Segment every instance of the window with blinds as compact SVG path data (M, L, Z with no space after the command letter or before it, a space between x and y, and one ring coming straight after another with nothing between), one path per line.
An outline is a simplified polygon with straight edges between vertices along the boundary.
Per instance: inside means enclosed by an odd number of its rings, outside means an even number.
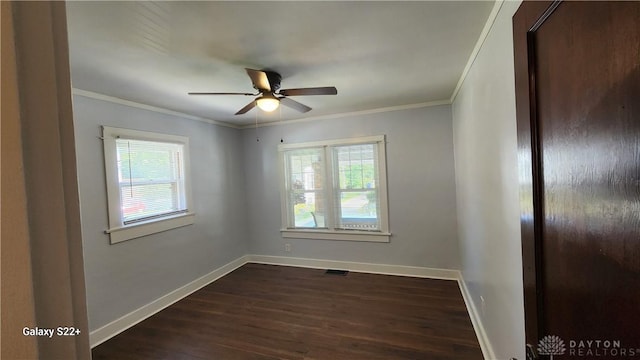
M303 149L287 152L286 160L287 174L287 198L289 214L288 215L292 220L293 227L300 228L324 228L325 224L324 217L326 204L325 203L324 172L324 152L322 148L311 148L309 149Z
M279 147L282 158L283 183L282 187L283 201L283 237L295 237L359 240L358 234L376 235L380 234L389 235L387 216L385 145L384 136L297 144L286 144ZM375 237L373 241L385 241Z
M129 139L116 139L117 159L122 219L124 225L187 212L184 192L184 179L182 166L184 145L180 144Z
M378 218L378 202L379 194L377 188L378 168L375 144L359 144L357 145L337 146L333 148L334 164L334 173L336 177L335 201L337 216L337 222L336 227L341 229L376 230L380 229Z
M143 236L193 223L193 214L189 208L191 204L188 167L188 138L180 136L108 127L104 126L103 132L106 178L109 212L109 228L106 232L110 234L112 243Z

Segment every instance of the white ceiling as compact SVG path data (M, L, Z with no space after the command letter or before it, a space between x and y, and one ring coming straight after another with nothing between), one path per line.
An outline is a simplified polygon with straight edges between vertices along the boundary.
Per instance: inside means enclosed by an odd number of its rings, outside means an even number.
M282 75L282 88L337 86L338 96L303 96L293 98L314 109L304 115L285 107L271 115L260 111L258 117L260 122L303 118L444 100L450 98L493 6L493 1L397 2L332 1L192 2L67 2L72 80L74 88L89 91L236 125L245 125L255 122L257 108L240 117L233 114L253 99L245 96L188 96L188 91L235 92L254 92L244 67L275 70Z

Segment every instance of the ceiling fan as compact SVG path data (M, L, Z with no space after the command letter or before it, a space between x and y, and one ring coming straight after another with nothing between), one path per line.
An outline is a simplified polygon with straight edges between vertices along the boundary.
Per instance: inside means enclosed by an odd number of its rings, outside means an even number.
M254 100L238 111L235 115L240 115L245 113L257 106L261 109L268 112L274 111L281 104L304 113L310 111L311 108L287 97L292 96L323 95L336 95L338 90L334 87L316 87L310 88L280 89L281 83L281 75L275 72L264 70L265 71L245 68L248 75L251 79L253 86L258 92L257 94L248 93L210 92L189 92L188 95L232 95L257 96Z

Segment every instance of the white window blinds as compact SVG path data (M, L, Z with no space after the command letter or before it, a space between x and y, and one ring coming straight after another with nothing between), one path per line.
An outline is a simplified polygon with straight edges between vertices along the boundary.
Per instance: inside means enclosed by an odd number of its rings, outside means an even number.
M166 216L187 212L184 188L184 153L183 144L117 138L116 143L117 169L122 219L123 224L127 225Z
M333 166L335 186L335 197L334 204L337 217L336 228L348 230L379 230L378 210L378 192L377 185L378 181L377 148L375 144L359 144L355 145L339 146L333 147Z
M311 148L288 151L286 155L287 179L286 183L289 214L289 218L292 219L293 227L300 228L325 228L325 206L324 153L324 148Z

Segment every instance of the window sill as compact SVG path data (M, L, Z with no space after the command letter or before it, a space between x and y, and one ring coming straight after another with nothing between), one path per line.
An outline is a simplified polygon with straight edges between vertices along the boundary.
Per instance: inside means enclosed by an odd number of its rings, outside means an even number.
M282 237L287 238L317 239L330 240L354 241L375 242L390 242L391 233L385 232L374 232L352 231L313 230L297 229L281 229Z
M193 224L194 222L195 213L186 213L167 218L141 223L108 229L104 232L110 235L110 243L113 244L132 239L142 237L148 235L165 231L176 228Z

